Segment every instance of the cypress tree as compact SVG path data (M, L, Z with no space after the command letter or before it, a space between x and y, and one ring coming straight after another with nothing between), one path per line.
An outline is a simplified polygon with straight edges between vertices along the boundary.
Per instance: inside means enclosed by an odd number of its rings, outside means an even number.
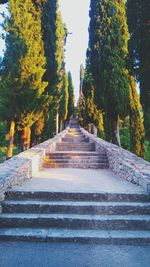
M57 112L58 112L60 103L63 93L63 85L64 75L63 77L65 67L64 66L64 47L66 39L67 31L65 26L63 23L60 11L59 10L58 0L45 0L42 5L42 23L43 33L44 47L46 58L46 71L44 77L44 81L48 81L48 85L47 89L48 93L52 98L51 104L48 108L45 115L45 120L46 124L45 125L44 134L46 138L50 137L56 130L56 126L55 124ZM54 128L52 132L52 128ZM46 114L49 113L49 115Z
M129 37L127 24L126 20L125 5L125 0L115 0L111 1L107 0L91 0L90 11L89 41L88 55L90 63L90 70L92 74L94 85L94 98L95 102L99 109L104 110L108 119L111 123L111 128L112 142L120 146L119 133L119 116L124 116L128 111L128 101L129 97L128 92L128 73L126 67L126 60L128 52L128 41Z
M85 72L84 66L81 64L80 67L80 87L79 96L82 96L83 90L83 84Z
M69 97L68 88L68 77L66 73L67 72L64 72L63 77L61 88L62 88L61 91L61 98L59 106L59 110L58 110L60 122L59 125L60 131L64 129L64 124L67 118L68 114L68 101Z
M129 30L131 37L129 42L130 62L131 67L136 75L136 76L140 83L140 96L144 114L144 121L146 136L147 139L150 140L150 85L149 87L150 81L150 63L149 65L150 59L150 25L149 21L150 13L150 0L127 0L127 10Z
M23 149L29 148L30 134L30 128L40 115L43 106L46 102L48 98L44 94L46 83L41 81L45 71L45 63L44 50L41 32L41 11L35 7L31 0L15 0L17 1L10 0L10 10L11 16L6 25L6 29L8 32L6 40L6 51L4 56L2 72L2 79L1 84L2 87L5 82L7 86L2 94L2 99L8 103L7 118L10 121L15 121L17 130L22 132ZM5 110L3 110L4 115L6 116Z
M130 141L131 147L131 151L139 156L144 157L144 139L145 135L143 123L142 112L142 108L140 102L139 96L137 91L136 86L135 78L132 76L130 76L129 98L130 103L129 101L130 109L129 107L130 113L129 111L130 119L130 136L131 140Z
M73 114L74 112L74 89L73 85L72 80L71 72L68 72L68 92L69 96L68 103L68 119L67 117L68 121Z
M0 0L0 4L6 4L8 1L9 0Z
M84 78L83 75L80 75L80 92L82 96L82 101L78 104L80 105L79 110L79 118L82 124L86 127L88 127L88 124L93 124L97 127L98 135L99 137L104 138L104 133L103 116L102 111L98 109L94 102L94 87L91 73L89 72L88 59L87 61L86 68L83 73L83 68L80 69L80 73L84 74Z

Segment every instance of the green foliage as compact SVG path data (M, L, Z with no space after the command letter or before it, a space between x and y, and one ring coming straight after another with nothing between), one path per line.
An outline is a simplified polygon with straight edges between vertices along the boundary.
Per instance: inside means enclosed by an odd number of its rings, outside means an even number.
M74 112L74 100L75 102L74 95L74 89L73 85L72 80L71 72L68 72L68 92L69 96L68 101L68 121L73 114Z
M83 85L84 78L85 72L84 66L81 64L80 67L80 90L79 95L81 96L82 95Z
M144 145L145 149L145 159L150 162L150 142L146 141L145 141Z
M64 72L62 84L61 88L62 86L61 98L59 106L59 117L62 122L63 120L63 124L66 120L68 115L68 101L69 97L68 88L68 77L66 73Z
M49 138L54 134L56 126L55 124L57 111L62 108L63 102L66 106L65 100L65 96L66 92L64 82L65 79L64 76L65 69L64 64L64 46L66 39L67 31L65 26L63 23L61 15L59 9L58 4L58 0L46 0L41 4L42 18L42 28L43 34L44 48L46 59L46 71L44 76L44 80L48 82L47 91L49 95L53 98L53 100L45 112L45 123L44 134L45 138ZM66 109L65 105L62 109ZM63 114L64 118L67 115Z
M129 43L130 61L130 65L133 72L137 77L140 83L140 91L141 103L143 108L144 116L144 121L146 136L150 141L150 83L150 29L150 25L149 21L150 13L150 0L127 0L127 10L129 30L131 37Z
M136 84L135 80L133 76L130 76L129 98L130 102L130 127L131 145L131 151L138 155L143 157L144 155L144 139L145 135L143 121L142 114L142 110L140 102L138 92L137 94Z
M129 152L131 148L130 139L130 128L129 121L129 117L127 117L122 121L120 122L121 126L120 124L120 136L121 144L123 148L129 150Z
M0 0L0 4L6 4L8 1L9 0Z
M94 102L94 90L92 78L90 72L89 74L88 65L84 74L84 78L80 76L80 94L82 90L81 98L82 96L81 101L79 101L78 109L79 115L79 119L83 126L87 127L87 125L93 123L97 128L99 137L104 138L104 133L103 116L102 111L98 109ZM83 73L83 69L81 68L82 73Z
M99 108L101 108L111 115L125 115L128 110L128 73L126 67L126 60L128 52L128 41L129 37L125 11L125 0L119 1L114 0L112 1L96 0L91 1L90 12L89 40L89 44L88 55L90 64L90 68L92 75L94 83L95 91L94 95L95 101Z
M7 146L7 145L8 139L7 141L8 137L7 139L8 126L6 122L2 122L4 123L0 123L0 147Z
M0 92L2 100L2 107L3 105L2 113L5 119L9 120L13 119L16 121L18 130L22 130L25 126L31 127L38 118L40 116L42 107L48 100L47 96L44 95L45 88L47 83L41 81L45 72L45 63L44 50L41 32L41 14L40 10L35 8L33 2L30 0L21 1L21 0L16 1L10 0L10 6L11 18L6 23L7 36L6 39L6 51L4 56L2 72L2 77L0 85Z

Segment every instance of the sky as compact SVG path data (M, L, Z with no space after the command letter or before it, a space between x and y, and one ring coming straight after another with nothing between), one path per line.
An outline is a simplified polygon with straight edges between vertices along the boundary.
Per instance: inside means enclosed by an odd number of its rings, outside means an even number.
M1 14L1 13L6 12L6 6L8 5L2 5L1 3L0 8L0 56L4 55L3 54L3 51L5 43L3 39L1 37L3 30L2 32L2 28L1 24L3 20L3 18Z
M68 31L72 33L71 35L68 35L67 42L65 49L66 50L65 55L66 69L67 71L71 71L74 86L75 90L76 101L77 101L79 94L79 78L80 64L86 65L85 64L86 52L88 45L88 36L89 16L89 12L90 0L59 0L60 12L61 10L63 21L66 23ZM3 53L4 45L4 40L0 39L0 55L4 54ZM6 5L0 5L0 13L1 13L6 10ZM2 21L2 17L0 14L0 24ZM1 28L0 27L0 32L2 32Z
M79 78L80 64L84 64L85 66L86 51L88 46L88 36L89 16L89 12L90 0L59 0L60 9L62 14L63 19L67 26L68 32L72 32L72 34L68 36L66 48L66 55L65 59L66 63L66 67L67 71L71 71L72 76L75 89L75 93L76 99L77 101L79 94Z

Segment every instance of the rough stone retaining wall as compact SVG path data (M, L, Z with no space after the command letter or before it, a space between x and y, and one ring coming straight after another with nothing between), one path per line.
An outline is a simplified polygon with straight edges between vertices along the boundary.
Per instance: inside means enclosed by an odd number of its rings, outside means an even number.
M4 162L5 163L0 164L0 200L4 200L4 193L13 186L17 185L21 185L24 181L29 179L31 178L33 173L41 168L44 157L47 152L54 151L56 143L61 141L61 137L62 139L66 134L70 128L66 128L66 129L57 135L53 138L46 141L30 149L15 156L9 160Z
M109 166L111 170L112 170L122 178L134 184L136 184L140 186L144 189L149 193L150 193L150 163L130 152L113 144L112 144L94 136L86 131L82 128L81 129L81 130L84 135L89 137L90 141L94 141L96 145L96 150L98 151L102 151L106 152L109 162Z

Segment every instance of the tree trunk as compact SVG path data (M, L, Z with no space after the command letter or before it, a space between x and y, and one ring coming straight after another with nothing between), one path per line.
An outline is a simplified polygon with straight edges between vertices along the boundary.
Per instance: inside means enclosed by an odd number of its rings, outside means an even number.
M15 123L13 119L10 123L10 127L9 138L9 143L7 151L7 155L6 158L7 160L11 158L13 154L13 150L14 138L15 127Z
M121 146L120 138L119 127L119 116L117 115L113 116L111 118L111 125L112 139L112 143L117 144L115 145Z
M56 118L56 136L59 132L59 115L57 111Z
M31 131L29 127L25 127L22 132L21 137L22 151L24 151L30 148L30 143L31 135Z
M60 122L60 132L64 130L64 124L62 119Z

